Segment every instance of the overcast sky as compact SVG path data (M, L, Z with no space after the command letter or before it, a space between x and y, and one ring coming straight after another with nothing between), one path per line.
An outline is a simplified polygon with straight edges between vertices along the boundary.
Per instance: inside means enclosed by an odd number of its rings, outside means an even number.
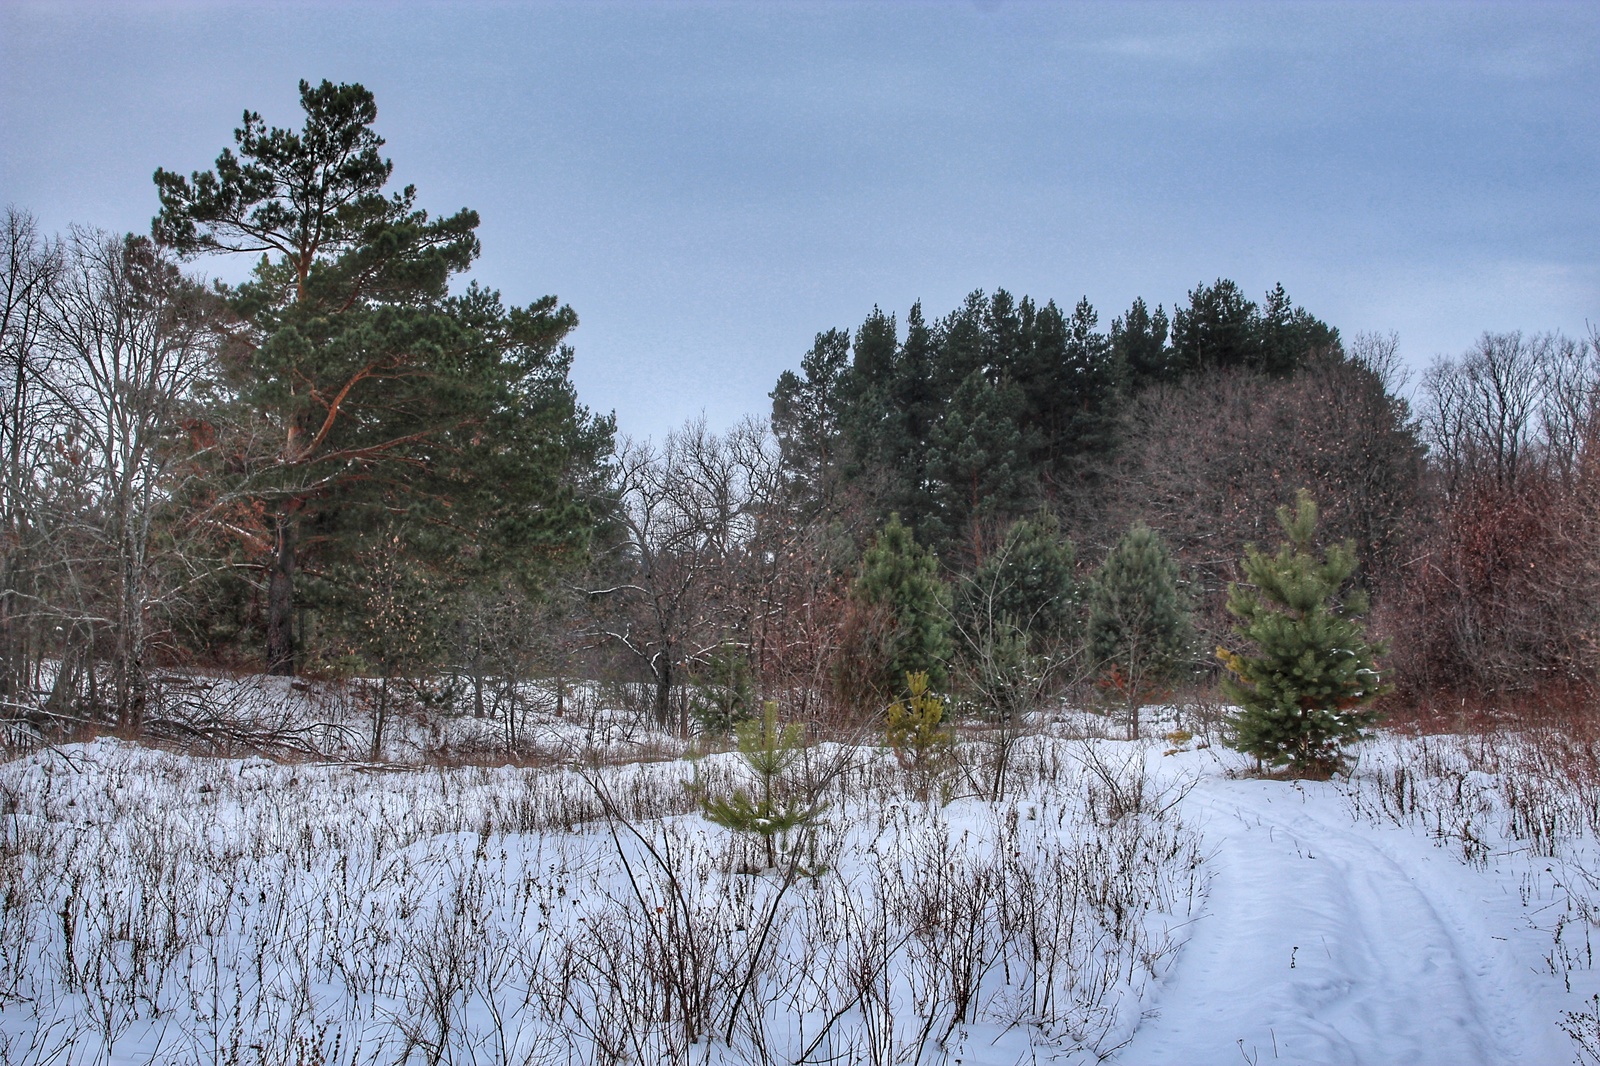
M0 200L31 211L52 231L75 222L145 232L156 207L152 171L208 169L248 107L274 125L300 126L297 80L359 81L374 91L397 183L414 183L430 211L479 210L484 254L473 275L517 304L554 292L578 310L576 378L582 399L635 435L657 435L703 411L715 427L768 409L767 392L824 328L857 326L875 304L901 315L918 298L932 318L977 288L1095 304L1105 326L1138 295L1170 307L1199 282L1230 276L1257 298L1274 283L1344 333L1394 330L1413 364L1461 351L1485 330L1558 329L1584 336L1600 314L1600 4L1426 5L667 4L420 4L24 3L0 2Z

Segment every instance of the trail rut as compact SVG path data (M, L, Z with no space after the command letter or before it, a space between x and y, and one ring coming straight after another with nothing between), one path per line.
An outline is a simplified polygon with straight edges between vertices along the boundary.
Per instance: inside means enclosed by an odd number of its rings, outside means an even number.
M1454 859L1413 839L1419 847L1387 849L1371 836L1337 824L1339 809L1281 782L1211 780L1205 782L1186 800L1189 815L1205 823L1215 877L1205 911L1131 1042L1113 1061L1130 1066L1266 1063L1337 1064L1437 1064L1443 1066L1564 1063L1571 1057L1525 976L1491 936L1469 893L1451 889L1428 868Z

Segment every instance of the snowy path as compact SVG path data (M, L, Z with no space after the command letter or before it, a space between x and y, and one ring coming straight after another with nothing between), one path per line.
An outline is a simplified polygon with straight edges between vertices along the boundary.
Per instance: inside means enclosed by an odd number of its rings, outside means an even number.
M1535 976L1514 961L1501 932L1506 915L1489 882L1471 876L1454 858L1413 835L1354 828L1335 796L1308 794L1282 782L1206 780L1185 801L1189 816L1204 824L1215 876L1206 910L1131 1042L1114 1060L1123 1066L1201 1066L1249 1063L1345 1064L1556 1064L1571 1062L1571 1047L1551 1022L1547 997L1540 997Z

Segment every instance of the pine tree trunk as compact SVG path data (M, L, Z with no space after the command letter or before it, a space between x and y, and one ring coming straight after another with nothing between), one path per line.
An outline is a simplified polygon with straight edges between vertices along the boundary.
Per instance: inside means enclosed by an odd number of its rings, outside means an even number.
M278 516L275 543L269 578L268 607L266 638L266 665L268 675L293 677L295 673L295 653L293 631L293 584L296 565L293 516L286 507Z

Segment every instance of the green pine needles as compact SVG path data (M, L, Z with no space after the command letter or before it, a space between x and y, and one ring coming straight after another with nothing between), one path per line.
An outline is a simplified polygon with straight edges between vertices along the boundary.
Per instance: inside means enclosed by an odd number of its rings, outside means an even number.
M1227 609L1237 619L1236 634L1255 646L1255 654L1238 654L1219 647L1217 654L1229 671L1222 684L1224 695L1242 709L1229 720L1234 734L1229 745L1275 767L1285 766L1293 776L1325 777L1342 767L1345 747L1377 719L1370 704L1387 691L1375 661L1387 648L1369 642L1359 618L1367 609L1366 596L1358 589L1340 593L1357 567L1352 543L1333 545L1320 558L1311 546L1319 513L1307 490L1301 489L1294 508L1282 507L1276 513L1288 539L1273 556L1251 546L1242 564L1248 585L1230 585Z
M798 724L779 725L776 702L765 702L761 719L741 722L736 727L739 755L754 779L753 788L737 788L722 796L709 795L699 782L689 787L697 794L704 817L716 824L763 840L767 870L776 868L779 854L778 840L813 823L825 811L825 804L807 802L793 785L789 772L804 750L804 729Z
M1160 698L1190 665L1193 631L1188 605L1179 587L1179 568L1159 535L1142 523L1137 523L1118 541L1097 573L1090 588L1087 633L1089 650L1101 673L1100 688L1121 702L1128 719L1130 740L1139 736L1139 709L1142 703Z
M931 687L940 688L948 683L947 663L952 651L949 592L940 577L938 562L932 551L916 543L912 531L900 521L899 514L892 514L863 556L859 573L851 592L852 598L867 609L881 612L886 628L879 646L870 650L874 686L883 699L895 698L908 674L925 670Z
M908 698L894 702L887 710L886 740L901 766L917 778L920 797L926 798L939 775L950 763L954 753L954 736L945 717L944 701L930 690L927 672L907 673L906 680Z
M754 687L749 663L741 648L730 642L709 652L705 668L695 671L696 690L690 705L690 712L704 735L726 738L741 723L753 719Z

